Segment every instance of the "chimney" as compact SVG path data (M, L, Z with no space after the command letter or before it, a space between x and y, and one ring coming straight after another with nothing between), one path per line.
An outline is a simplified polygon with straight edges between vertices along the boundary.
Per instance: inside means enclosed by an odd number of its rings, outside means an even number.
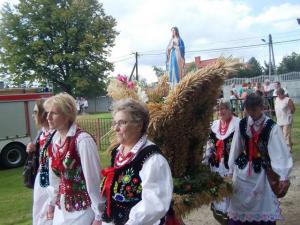
M201 63L201 58L202 57L199 56L195 57L195 63L197 68L199 68Z

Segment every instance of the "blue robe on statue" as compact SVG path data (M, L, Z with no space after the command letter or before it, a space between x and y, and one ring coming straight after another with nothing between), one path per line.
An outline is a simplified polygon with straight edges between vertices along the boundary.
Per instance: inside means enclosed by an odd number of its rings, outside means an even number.
M169 43L167 50L167 57L166 70L168 74L169 78L170 85L173 87L182 79L184 73L183 68L184 70L185 56L185 48L183 40L179 37L177 38L172 38Z

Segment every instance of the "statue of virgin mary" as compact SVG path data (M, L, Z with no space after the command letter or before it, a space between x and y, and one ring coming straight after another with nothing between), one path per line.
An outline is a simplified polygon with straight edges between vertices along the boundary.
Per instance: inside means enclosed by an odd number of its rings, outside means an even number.
M168 45L166 54L167 54L166 70L168 74L170 84L173 87L181 80L184 74L185 54L185 48L184 43L179 34L179 31L177 27L174 27L171 29L172 33L172 37Z

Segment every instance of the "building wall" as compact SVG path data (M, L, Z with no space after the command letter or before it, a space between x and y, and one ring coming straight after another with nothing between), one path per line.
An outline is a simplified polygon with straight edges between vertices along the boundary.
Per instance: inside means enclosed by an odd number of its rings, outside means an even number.
M88 104L89 106L87 112L90 113L108 112L110 111L110 109L112 101L110 97L106 96L98 96L100 97L90 98L88 100Z

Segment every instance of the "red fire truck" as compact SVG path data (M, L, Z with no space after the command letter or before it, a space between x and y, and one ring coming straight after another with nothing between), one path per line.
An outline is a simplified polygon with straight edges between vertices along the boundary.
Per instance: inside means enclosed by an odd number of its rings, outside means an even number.
M17 90L5 89L1 89L0 92L0 163L1 167L8 168L14 168L23 165L26 158L26 146L29 142L33 140L37 132L32 115L35 102L38 99L50 97L53 93L36 93L36 90L32 90L21 89Z

